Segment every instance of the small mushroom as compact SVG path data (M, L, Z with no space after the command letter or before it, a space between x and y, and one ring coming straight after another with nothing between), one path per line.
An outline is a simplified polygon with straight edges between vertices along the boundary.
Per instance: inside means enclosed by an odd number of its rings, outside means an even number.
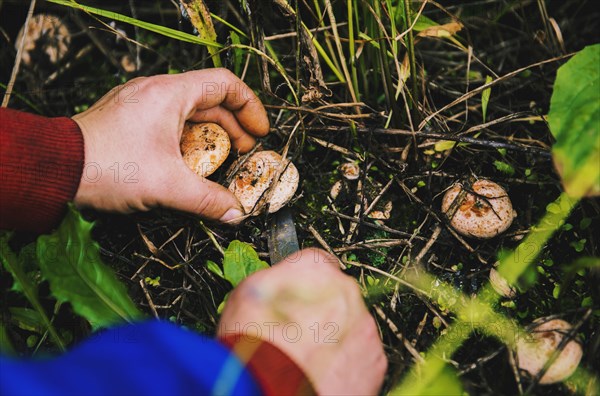
M337 180L333 185L330 190L330 194L329 192L330 197L334 200L336 200L339 195L342 191L343 187L343 184L341 180Z
M475 193L467 192L462 202L458 202L458 207L453 215L448 213L453 203L464 187L458 182L448 190L444 196L442 204L442 211L448 215L451 219L450 223L454 229L462 235L482 239L492 238L508 229L516 215L506 191L499 185L489 180L481 179L472 184L471 190Z
M490 269L489 277L490 283L492 287L498 294L507 298L513 298L516 296L517 292L516 288L511 286L505 278L501 276L499 272L494 268Z
M228 135L226 131L218 125L214 123L196 123L186 122L183 131L180 146L183 158L188 167L201 177L206 177L212 174L225 160L229 154L231 143Z
M15 41L15 46L18 50L24 35L24 44L21 59L24 65L31 67L40 61L40 58L46 57L50 64L55 65L60 62L68 52L71 41L71 35L66 25L56 16L44 14L38 14L31 17L28 25L22 27Z
M339 169L343 177L347 179L348 180L355 180L359 178L360 174L360 168L357 163L351 162L347 162L341 165L340 165Z
M386 201L382 208L379 208L375 210L372 210L368 215L369 218L379 220L389 220L391 216L391 212L393 208L393 204L392 201Z
M268 212L273 213L282 208L293 196L298 186L299 178L298 170L291 161L284 159L274 151L261 151L253 154L245 160L231 182L229 188L239 200L247 214L257 215L264 211L268 205ZM275 180L279 173L279 179Z
M566 321L559 319L555 319L543 323L533 328L531 332L531 336L524 339L519 339L516 344L516 350L519 367L533 376L537 375L552 355L565 336L572 330L572 326ZM550 384L563 381L573 374L578 366L583 354L581 345L575 340L570 340L539 381L542 384Z

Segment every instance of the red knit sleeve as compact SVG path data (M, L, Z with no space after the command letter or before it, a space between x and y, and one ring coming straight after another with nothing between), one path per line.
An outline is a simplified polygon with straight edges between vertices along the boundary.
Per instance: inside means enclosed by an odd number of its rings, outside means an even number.
M0 229L22 230L38 233L48 232L59 223L65 212L67 202L73 199L79 185L84 163L84 144L81 132L77 124L69 118L48 118L3 108L0 112Z
M229 334L218 339L224 344L230 348L235 354L247 367L257 381L265 396L294 396L299 395L314 396L316 392L309 380L297 364L283 352L271 343L257 338L249 337L239 334Z

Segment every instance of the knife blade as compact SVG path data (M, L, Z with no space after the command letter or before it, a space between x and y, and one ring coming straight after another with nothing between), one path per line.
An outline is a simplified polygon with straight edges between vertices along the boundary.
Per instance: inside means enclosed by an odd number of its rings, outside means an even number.
M271 228L269 232L268 243L271 265L278 263L286 257L298 251L299 249L299 244L291 208L285 207L274 213L271 222Z

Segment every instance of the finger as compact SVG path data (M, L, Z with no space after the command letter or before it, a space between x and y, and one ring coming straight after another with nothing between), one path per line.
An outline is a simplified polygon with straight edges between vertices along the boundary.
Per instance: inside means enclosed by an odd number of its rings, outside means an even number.
M245 153L252 149L256 142L254 138L244 131L233 114L228 110L220 106L217 106L209 109L196 111L189 120L195 122L214 122L220 125L228 134L232 142L233 147L240 151L241 153Z
M178 162L172 167L177 168L168 173L177 177L170 177L168 182L163 184L163 188L162 193L158 200L161 205L170 208L198 215L204 218L231 224L237 224L243 219L244 213L239 202L233 194L226 188L218 184L198 176L192 171L182 162Z
M217 106L221 106L231 111L245 131L256 136L265 136L269 131L269 122L266 111L260 100L246 84L227 69L219 68L214 68L172 75L173 81L178 83L178 92L181 97L186 98L187 104L186 114L191 114L197 110L205 110Z

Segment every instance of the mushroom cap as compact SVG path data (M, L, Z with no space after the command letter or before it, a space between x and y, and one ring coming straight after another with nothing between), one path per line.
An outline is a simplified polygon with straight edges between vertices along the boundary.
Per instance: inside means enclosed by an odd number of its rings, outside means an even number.
M472 184L471 190L480 196L476 196L471 193L467 193L465 198L456 211L450 222L453 228L462 235L483 239L491 238L503 232L510 227L515 216L511 201L506 192L501 186L489 180L481 179ZM463 187L460 183L457 183L449 189L444 196L442 204L442 211L446 214Z
M509 298L513 298L516 296L517 292L516 288L512 287L505 278L501 276L499 272L494 268L490 269L489 277L490 283L493 289L500 295Z
M245 160L228 188L238 198L246 213L257 215L266 210L268 198L268 213L274 213L283 207L293 196L298 186L299 178L298 170L291 161L284 159L274 151L261 151L253 154ZM274 178L283 170L277 182ZM275 181L276 183L271 189L267 191Z
M347 179L348 180L355 180L359 178L360 174L360 168L357 163L351 162L347 162L340 165L339 169L343 177Z
M199 176L206 177L212 174L225 160L229 153L231 145L229 137L226 131L217 124L213 123L196 123L186 122L183 130L180 146L183 159L187 166Z
M573 327L567 322L560 319L554 319L536 326L531 332L531 338L523 339L519 339L516 345L516 349L519 367L534 376L541 370L561 342L563 338ZM571 376L578 366L583 354L582 346L575 340L571 340L565 346L559 355L540 380L540 384L550 384L562 381Z
M30 66L36 61L41 54L47 57L51 64L57 64L68 52L71 41L71 35L66 25L57 17L53 15L43 14L35 14L31 19L28 25L22 27L15 41L15 48L18 49L24 34L25 40L21 57L24 64Z

